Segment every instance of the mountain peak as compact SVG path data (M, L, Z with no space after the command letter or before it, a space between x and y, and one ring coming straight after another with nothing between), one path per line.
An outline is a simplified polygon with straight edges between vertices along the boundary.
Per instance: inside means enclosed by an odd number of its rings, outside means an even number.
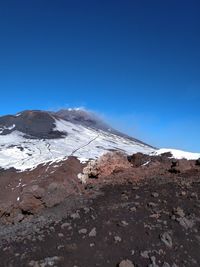
M73 123L82 125L88 127L90 127L103 130L107 130L111 127L106 123L95 113L91 111L87 110L83 108L70 108L68 109L62 109L56 112L55 111L55 115L65 120L69 121Z

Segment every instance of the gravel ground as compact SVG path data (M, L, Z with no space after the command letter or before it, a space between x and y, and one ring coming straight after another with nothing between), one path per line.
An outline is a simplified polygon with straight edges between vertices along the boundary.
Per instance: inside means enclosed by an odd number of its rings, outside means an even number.
M156 179L138 184L110 185L101 189L101 194L93 198L86 199L82 197L67 200L61 204L26 222L13 226L1 226L0 231L1 245L0 262L2 267L21 267L25 266L42 267L48 266L61 267L79 267L110 266L131 267L135 266L142 267L185 267L200 266L200 182L186 179L181 181L163 180Z

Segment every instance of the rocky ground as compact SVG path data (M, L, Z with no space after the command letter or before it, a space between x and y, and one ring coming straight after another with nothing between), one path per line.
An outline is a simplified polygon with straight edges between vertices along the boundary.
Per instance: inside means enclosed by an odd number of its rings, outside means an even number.
M70 266L74 267L103 266L148 266L154 267L161 266L165 267L172 266L200 266L200 257L199 253L200 247L200 181L191 181L185 179L180 181L175 181L163 180L157 183L153 180L139 184L130 184L107 186L101 190L101 194L95 198L89 201L82 202L82 208L75 209L64 218L58 217L46 224L29 223L28 227L33 231L28 233L18 232L13 239L8 233L1 236L1 266L32 266L36 267L41 266ZM58 206L57 209L63 212L65 210Z
M87 183L75 187L80 189L74 195L70 194L63 200L55 206L43 208L36 214L23 214L24 218L20 222L6 221L4 215L0 229L0 266L5 267L31 266L36 267L54 266L61 267L81 267L108 266L131 267L135 266L142 267L184 267L200 266L200 172L199 161L190 161L169 159L169 155L164 155L160 157L151 157L138 154L128 158L126 163L123 155L121 161L119 154L114 158L109 156L91 164L82 171ZM109 162L106 167L105 162Z

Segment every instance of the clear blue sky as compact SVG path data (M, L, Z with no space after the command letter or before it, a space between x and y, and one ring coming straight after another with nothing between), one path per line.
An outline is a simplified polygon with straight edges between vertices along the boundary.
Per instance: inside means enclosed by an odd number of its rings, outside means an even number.
M0 2L0 114L14 113L26 109L54 109L62 107L83 106L102 114L117 127L158 147L173 147L200 152L200 15L200 0L168 0L164 1L158 0L120 0L78 0L39 0L13 1L8 0Z

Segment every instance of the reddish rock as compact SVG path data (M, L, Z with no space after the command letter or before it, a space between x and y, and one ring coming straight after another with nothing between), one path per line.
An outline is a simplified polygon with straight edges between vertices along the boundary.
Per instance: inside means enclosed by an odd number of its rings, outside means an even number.
M70 157L65 161L53 164L41 165L34 170L22 172L17 172L13 169L0 172L0 177L1 181L0 188L1 192L0 197L0 217L2 221L11 222L22 220L22 213L26 215L30 214L34 214L46 207L51 207L63 201L66 197L80 193L84 189L76 175L81 172L82 172L83 166L77 158Z
M171 165L171 169L170 167L169 171L176 174L177 173L183 173L190 170L195 169L195 165L196 165L194 160L191 160L181 159L179 160L172 160Z
M126 154L119 152L109 152L98 158L100 159L90 161L87 166L83 169L83 173L82 177L80 174L79 178L84 182L91 178L100 178L109 176L110 174L120 172L131 167L131 164L128 162Z
M25 194L23 197L22 201L19 203L19 207L22 211L22 212L26 214L26 213L29 214L34 214L41 210L44 206L40 199L35 198L33 195L29 194Z

